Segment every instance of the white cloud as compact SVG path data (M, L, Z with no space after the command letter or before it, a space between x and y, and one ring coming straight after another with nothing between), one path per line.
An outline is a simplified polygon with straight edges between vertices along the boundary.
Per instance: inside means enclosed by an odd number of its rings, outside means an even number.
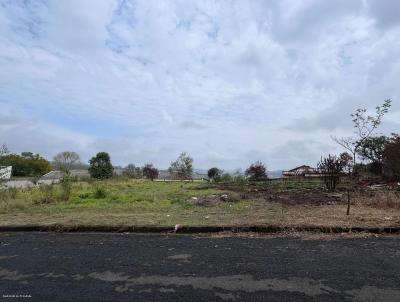
M352 132L348 114L358 107L372 107L390 96L394 101L394 111L398 110L400 64L399 19L394 13L397 1L325 1L319 0L297 1L156 1L71 1L54 1L12 1L0 3L0 141L4 140L16 151L32 150L48 155L71 145L87 157L97 151L109 150L117 164L154 162L164 167L182 151L186 150L194 156L198 167L220 165L224 168L236 168L258 159L264 160L272 169L316 161L322 153L338 151L329 138L329 134L347 134ZM392 115L382 130L388 133L396 130L400 123ZM10 117L16 117L20 125L10 133Z

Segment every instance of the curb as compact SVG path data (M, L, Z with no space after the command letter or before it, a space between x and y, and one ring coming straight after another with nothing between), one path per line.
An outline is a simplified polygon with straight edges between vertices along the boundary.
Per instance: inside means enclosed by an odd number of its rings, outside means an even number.
M372 228L366 227L338 227L316 226L306 226L286 227L270 225L266 226L184 226L180 227L177 233L184 234L229 232L237 233L246 232L267 233L290 232L306 232L337 233L359 233L390 234L395 234L400 233L400 227L384 227L380 228L376 227ZM0 226L0 232L67 232L113 232L120 233L124 232L135 233L174 233L174 226L112 226L96 225L90 226L86 225L66 226L54 224L45 226L41 225L9 226Z

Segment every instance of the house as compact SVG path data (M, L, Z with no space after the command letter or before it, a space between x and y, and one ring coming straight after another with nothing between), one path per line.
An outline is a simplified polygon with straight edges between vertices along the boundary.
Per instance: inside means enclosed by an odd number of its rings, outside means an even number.
M43 185L50 185L60 183L61 180L64 174L62 171L54 170L56 171L51 171L44 175L38 180L38 184Z
M307 165L303 165L287 171L283 171L282 174L284 178L312 178L321 177L321 175L317 169Z
M12 172L12 166L0 166L0 179L7 180L11 178Z

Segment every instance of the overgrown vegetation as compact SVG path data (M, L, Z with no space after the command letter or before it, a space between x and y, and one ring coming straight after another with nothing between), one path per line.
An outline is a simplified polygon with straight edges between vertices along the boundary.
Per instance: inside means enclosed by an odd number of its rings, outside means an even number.
M3 146L2 149L2 153L0 155L0 166L12 166L12 176L30 177L41 176L51 171L52 168L49 162L38 154L34 154L30 152L23 152L19 155L10 153L7 148ZM6 148L5 151L3 148Z

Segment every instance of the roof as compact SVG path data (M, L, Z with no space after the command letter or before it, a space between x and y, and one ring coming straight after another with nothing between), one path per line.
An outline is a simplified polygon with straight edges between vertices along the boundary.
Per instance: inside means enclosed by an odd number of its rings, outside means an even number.
M312 167L307 165L303 165L299 166L290 170L284 172L292 172L298 170L302 168L309 169L314 169L312 170L316 169Z

